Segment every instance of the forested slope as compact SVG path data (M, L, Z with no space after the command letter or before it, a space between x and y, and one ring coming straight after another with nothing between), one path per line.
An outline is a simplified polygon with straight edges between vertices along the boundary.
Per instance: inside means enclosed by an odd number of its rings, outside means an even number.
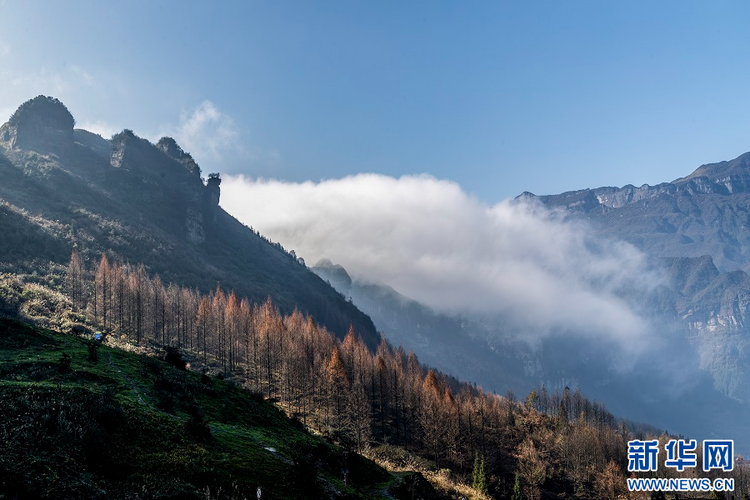
M193 159L170 138L164 138L155 145L126 130L107 140L83 130L73 130L73 118L63 104L55 99L40 96L24 104L0 130L0 227L7 236L0 241L0 264L7 270L44 271L51 263L66 264L73 249L77 249L83 260L95 263L104 251L113 260L142 263L150 273L158 273L166 280L208 291L220 284L260 302L269 296L286 313L299 308L342 337L352 325L373 349L378 344L379 337L371 320L277 244L273 244L237 221L220 207L220 177L215 173L202 180L200 169Z

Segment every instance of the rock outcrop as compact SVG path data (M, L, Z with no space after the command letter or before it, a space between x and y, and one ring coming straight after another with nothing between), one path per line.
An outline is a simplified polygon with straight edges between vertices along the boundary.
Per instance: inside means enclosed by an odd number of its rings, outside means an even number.
M172 137L162 137L155 146L168 156L182 164L189 172L199 177L201 172L200 168L191 155L182 149Z
M190 155L186 153L171 139L159 141L161 145L155 145L145 139L138 137L131 130L126 129L112 137L111 143L110 164L118 170L130 172L130 180L136 180L146 186L153 186L163 192L174 192L188 200L199 201L204 194L205 188L200 178L200 168Z
M74 145L74 131L75 120L64 104L55 98L41 95L22 104L10 118L8 122L0 128L0 139L7 148L35 151L42 154L52 154L62 158L68 157L72 154Z
M220 198L220 189L221 179L219 173L212 173L208 176L205 192L205 199L209 207L218 207Z

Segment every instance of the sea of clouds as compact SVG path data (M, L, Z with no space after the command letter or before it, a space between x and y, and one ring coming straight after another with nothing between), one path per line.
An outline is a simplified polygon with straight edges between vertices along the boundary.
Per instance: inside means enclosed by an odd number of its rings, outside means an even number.
M313 264L323 257L343 265L355 279L390 285L399 292L439 311L498 315L535 337L559 331L614 342L631 351L643 350L652 331L649 322L630 298L651 291L660 281L659 275L648 267L645 256L629 243L600 240L586 224L566 219L562 213L550 211L532 199L505 200L491 206L466 193L458 184L426 175L394 177L375 174L359 174L340 179L297 183L232 175L223 179L221 205L234 216Z

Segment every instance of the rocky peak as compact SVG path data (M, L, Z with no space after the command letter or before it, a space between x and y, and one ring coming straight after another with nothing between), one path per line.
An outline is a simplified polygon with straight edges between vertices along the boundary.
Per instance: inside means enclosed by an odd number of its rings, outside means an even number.
M689 175L689 176L675 180L673 184L681 185L686 183L700 181L706 185L715 185L717 190L726 190L727 193L750 192L750 153L746 153L732 160L709 164L702 165Z
M127 182L132 184L132 188L162 193L175 193L178 199L198 201L203 194L204 187L199 176L193 174L184 163L166 154L164 150L145 139L137 136L130 130L126 129L112 137L111 144L110 164L114 167L120 183ZM181 159L187 160L186 152Z
M310 269L323 279L327 281L338 291L345 294L349 294L351 290L353 281L352 279L344 267L339 264L333 264L331 260L326 258L324 258L315 263L317 264Z
M153 177L167 181L180 181L189 176L199 182L198 177L189 174L193 173L190 168L186 168L186 163L192 163L196 169L197 166L190 155L186 153L172 140L163 142L161 146L153 144L146 139L137 136L130 129L126 129L114 136L111 141L112 148L110 161L113 167L120 168L137 172L145 178ZM168 155L167 151L173 153Z
M156 147L165 153L166 155L179 162L190 172L196 176L200 177L201 170L191 155L182 149L172 137L163 137L157 142Z
M24 103L16 110L7 123L0 128L0 140L9 148L35 151L44 154L52 154L62 157L70 155L73 150L74 141L73 132L75 120L64 104L56 98L40 95Z

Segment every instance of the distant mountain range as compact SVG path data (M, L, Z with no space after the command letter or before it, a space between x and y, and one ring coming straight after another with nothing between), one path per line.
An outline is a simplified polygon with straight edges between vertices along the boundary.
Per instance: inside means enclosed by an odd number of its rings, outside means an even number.
M703 165L689 175L672 182L651 186L588 189L537 198L527 192L520 196L536 198L552 209L563 210L572 217L585 218L600 236L628 241L649 255L660 259L668 273L671 296L655 307L679 320L692 341L702 346L701 366L712 374L715 386L723 393L743 402L750 402L750 325L748 321L750 298L750 278L746 272L750 267L750 153L746 153L733 160Z
M159 273L162 279L208 291L219 286L261 303L269 296L282 311L291 312L295 307L313 316L315 320L342 337L352 325L373 349L381 339L371 320L278 244L274 244L234 219L219 206L221 177L215 173L202 180L199 165L173 139L166 137L154 144L125 129L108 140L90 132L74 128L74 117L58 99L40 96L22 104L0 131L0 270L32 273L53 266L66 265L74 248L88 261L97 262L102 253L132 264L144 263L150 273Z
M663 257L695 257L710 256L720 271L750 270L750 153L745 153L734 160L702 165L689 175L671 182L637 187L630 185L621 188L605 187L568 192L556 195L538 196L526 192L520 197L536 198L549 207L566 211L571 214L589 219L600 234L615 237L632 243L651 255Z
M580 386L584 392L603 401L617 413L686 433L731 435L741 442L750 443L750 427L739 417L750 409L750 327L748 323L750 292L750 210L750 152L731 161L703 165L684 178L654 186L601 187L545 196L522 193L517 199L541 203L552 210L562 212L565 218L585 220L602 240L625 240L649 255L653 265L664 277L663 284L647 296L629 297L649 316L668 340L666 345L655 346L653 353L632 370L623 372L612 367L613 351L577 340L550 337L535 349L512 338L500 317L439 314L382 284L363 283L350 279L343 268L323 260L312 269L347 296L371 317L388 338L414 349L421 359L434 366L494 390L513 389L523 394L536 384L549 387ZM658 366L679 366L684 383L679 387L658 379L670 376Z

